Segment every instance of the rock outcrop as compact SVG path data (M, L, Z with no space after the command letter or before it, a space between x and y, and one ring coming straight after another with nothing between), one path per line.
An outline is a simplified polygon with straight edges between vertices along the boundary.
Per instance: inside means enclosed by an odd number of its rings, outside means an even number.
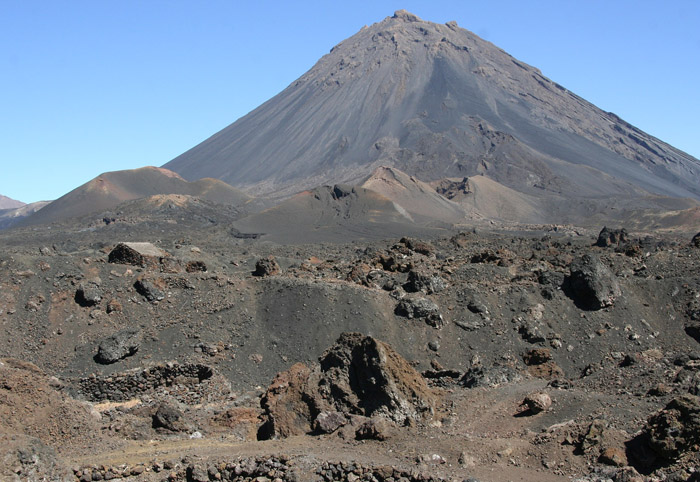
M612 305L623 293L615 276L610 270L599 258L592 254L586 254L572 261L570 268L570 274L565 281L565 288L578 306L587 310L598 310Z
M343 416L359 415L366 417L378 417L400 424L423 418L434 412L435 396L421 375L404 359L388 345L372 337L356 333L343 333L334 346L326 350L312 370L300 363L277 375L261 400L261 405L265 412L265 422L259 433L260 438L278 438L310 432L315 429L332 430L327 421L332 418L336 428L342 425Z
M599 247L616 247L621 245L629 241L629 237L626 229L623 228L619 229L610 229L604 226L599 234L595 245Z

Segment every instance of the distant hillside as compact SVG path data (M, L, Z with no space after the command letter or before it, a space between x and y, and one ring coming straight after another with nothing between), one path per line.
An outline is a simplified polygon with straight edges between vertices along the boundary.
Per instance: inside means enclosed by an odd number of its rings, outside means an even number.
M10 198L2 195L0 195L0 210L15 209L23 206L25 203Z
M193 182L186 181L177 174L169 170L155 167L146 167L138 169L108 172L101 175L52 202L31 216L21 221L19 225L43 224L86 215L95 212L102 212L113 208L123 202L160 194L182 194L197 197L220 204L241 205L250 200L249 196L219 180L211 179L203 179Z
M433 228L416 223L411 214L392 200L378 193L360 186L335 185L321 187L302 192L273 207L235 222L234 227L243 233L258 234L264 235L264 239L288 243L329 242L340 242L352 239L378 239L408 235L433 235L445 226Z
M15 225L21 221L44 207L50 203L50 201L40 201L35 203L25 204L15 209L0 209L0 229L5 229Z

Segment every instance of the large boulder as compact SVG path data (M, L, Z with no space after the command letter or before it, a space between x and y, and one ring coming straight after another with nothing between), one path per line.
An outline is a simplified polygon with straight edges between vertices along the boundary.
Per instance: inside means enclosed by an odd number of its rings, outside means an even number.
M280 273L281 269L274 256L268 256L268 257L259 259L256 263L255 271L252 272L253 276L263 277L264 276L276 275Z
M599 234L598 238L595 245L599 247L616 247L621 245L629 241L629 237L627 232L625 228L617 229L611 229L604 227Z
M423 377L402 357L388 345L372 337L356 333L343 333L334 345L320 357L319 364L310 369L302 364L297 364L276 376L261 401L266 420L259 433L260 438L277 438L306 433L319 428L318 420L320 415L333 413L336 418L341 418L340 414L382 418L400 424L431 415L434 410L435 396Z
M180 432L187 431L189 427L185 420L183 413L178 408L171 404L163 401L158 407L152 418L152 426L156 429L161 428L173 432Z
M99 304L103 295L99 280L92 280L80 283L76 291L75 298L76 302L82 306L89 307Z
M124 329L102 340L99 345L97 353L94 360L102 364L111 364L136 353L139 349L142 337L140 330L132 329Z
M144 242L128 242L117 244L113 250L108 254L108 263L126 264L151 268L155 268L166 258L170 256L168 253L150 243Z
M599 258L591 254L586 254L573 260L570 266L570 274L565 281L565 290L578 306L586 310L598 310L612 305L623 293L615 276L606 265L601 262Z

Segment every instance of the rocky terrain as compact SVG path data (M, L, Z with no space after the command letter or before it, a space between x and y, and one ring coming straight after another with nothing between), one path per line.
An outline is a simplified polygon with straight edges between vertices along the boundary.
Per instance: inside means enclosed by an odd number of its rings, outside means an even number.
M165 166L106 173L43 207L1 205L0 255L0 479L14 481L369 481L526 481L631 482L700 481L700 164L693 158L599 109L452 22L438 26L401 10L338 45L303 77L270 101Z
M699 241L688 235L673 237L617 229L587 230L555 225L506 230L486 229L389 239L355 237L342 243L278 244L231 228L242 213L188 196L157 196L120 205L113 220L97 214L78 223L6 230L0 238L0 339L0 420L4 443L0 473L8 480L463 480L693 480L698 462L700 371Z

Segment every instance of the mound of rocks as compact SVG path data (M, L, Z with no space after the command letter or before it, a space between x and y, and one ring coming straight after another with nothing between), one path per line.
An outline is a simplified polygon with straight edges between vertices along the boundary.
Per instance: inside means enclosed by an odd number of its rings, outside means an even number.
M0 453L0 466L13 460L19 463L16 468L22 467L23 477L8 479L4 477L5 473L0 471L0 480L45 480L37 475L52 473L55 464L53 452L48 447L60 447L65 449L90 443L99 443L103 441L96 413L87 404L79 402L67 395L62 384L57 378L49 376L32 363L4 357L0 362L0 443L4 449ZM46 480L61 480L47 476Z
M444 481L445 479L421 473L415 470L410 471L402 470L396 467L379 465L375 466L364 465L356 462L325 462L316 470L316 474L324 481L368 481L381 481L432 482Z
M116 401L125 401L139 396L144 393L152 392L162 387L168 388L171 393L180 385L186 388L188 400L181 400L185 403L193 403L203 397L205 392L212 392L212 386L199 387L204 383L215 378L213 369L207 365L167 363L144 369L134 370L102 376L94 375L77 380L76 384L79 392L87 399L94 402L107 400Z
M268 257L260 259L256 262L255 272L251 273L255 276L261 277L279 274L281 270L279 265L274 256L268 256Z
M412 366L388 345L372 337L356 333L343 333L334 345L321 356L318 364L311 369L300 363L277 375L261 400L261 405L265 412L265 421L259 433L260 438L279 438L311 432L316 427L334 425L338 427L343 425L343 417L358 416L383 418L399 424L431 415L434 411L435 397L425 380Z
M655 453L663 459L672 461L677 459L690 450L696 450L700 442L700 398L693 395L684 395L670 401L664 409L649 419L645 432L649 437L648 444Z

